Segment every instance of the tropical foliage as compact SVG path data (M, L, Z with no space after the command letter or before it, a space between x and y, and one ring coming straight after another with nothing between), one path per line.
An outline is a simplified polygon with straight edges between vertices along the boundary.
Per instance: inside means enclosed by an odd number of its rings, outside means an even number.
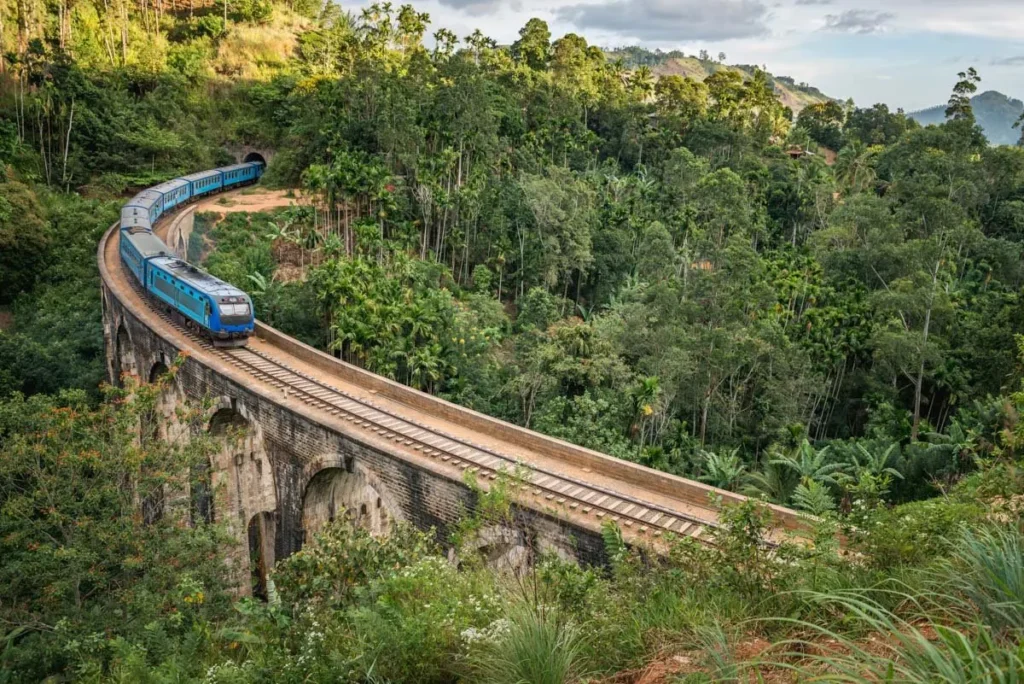
M867 109L820 99L796 114L781 103L778 86L814 93L755 68L722 69L705 53L706 80L654 74L662 58L630 49L615 61L577 34L554 38L543 20L531 19L509 47L476 32L460 39L412 7L376 3L355 15L312 2L77 3L0 0L0 581L0 681L552 681L620 678L654 660L688 682L783 676L916 681L1013 681L1021 677L1021 458L1024 448L1019 364L1021 247L1024 237L1024 152L988 145L974 117L978 73L966 69L952 90L948 122L923 128L881 104ZM188 526L158 494L187 478L188 464L214 447L199 436L185 444L163 442L150 420L160 385L104 396L101 314L94 248L123 194L157 180L228 161L243 144L276 151L264 179L295 190L295 206L271 214L198 216L189 257L252 293L260 318L342 359L490 414L623 458L814 514L814 543L767 548L767 514L753 502L724 513L712 546L670 539L665 557L629 549L613 525L604 529L608 567L579 567L530 549L532 568L513 576L488 569L471 541L488 524L516 528L514 490L493 489L456 529L433 534L400 528L386 541L338 524L276 567L271 601L237 600L222 553L232 544L215 525Z

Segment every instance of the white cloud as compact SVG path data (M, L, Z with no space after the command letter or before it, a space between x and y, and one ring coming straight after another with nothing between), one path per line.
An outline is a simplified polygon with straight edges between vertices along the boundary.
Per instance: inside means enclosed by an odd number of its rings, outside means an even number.
M768 8L759 0L717 0L713 3L706 0L612 0L611 2L574 4L558 8L555 13L559 20L573 25L582 30L595 29L610 32L626 38L655 41L720 41L768 34Z
M607 47L636 44L667 49L679 48L692 55L701 49L729 54L729 62L764 65L773 73L808 82L836 98L852 97L861 105L880 101L910 110L945 102L957 71L973 64L981 68L984 89L995 89L1020 98L1024 93L1024 70L1011 59L1024 55L1024 0L409 0L432 17L431 31L445 27L464 37L477 28L502 43L511 43L528 19L536 16L549 22L554 38L569 32L581 33L591 44ZM850 12L876 18L882 14L884 31L871 33L871 21L856 30L851 23L838 22L847 32L824 32L828 14L838 18ZM372 0L359 0L363 7Z
M865 34L882 32L890 22L895 18L894 14L887 12L876 12L868 10L848 10L838 14L829 14L825 16L825 23L824 30L846 33Z

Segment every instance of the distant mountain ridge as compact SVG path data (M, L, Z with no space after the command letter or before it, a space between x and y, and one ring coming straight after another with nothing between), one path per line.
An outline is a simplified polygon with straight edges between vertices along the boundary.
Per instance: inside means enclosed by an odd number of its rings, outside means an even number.
M753 65L729 65L713 59L708 54L706 59L686 55L683 51L675 50L667 52L659 50L650 50L637 46L629 46L609 49L605 51L609 60L621 59L626 68L634 69L640 66L648 66L656 76L677 75L701 81L719 70L731 70L739 72L746 78L751 77L755 69L760 68ZM824 94L818 89L805 83L797 83L793 78L786 76L775 76L769 73L770 78L781 101L796 114L809 105L833 99Z
M1015 145L1019 141L1021 133L1020 129L1014 129L1013 125L1024 111L1024 102L1007 96L997 91L987 91L972 98L971 102L977 122L984 131L986 136L993 145ZM923 125L940 124L946 121L945 105L939 105L934 107L907 114Z

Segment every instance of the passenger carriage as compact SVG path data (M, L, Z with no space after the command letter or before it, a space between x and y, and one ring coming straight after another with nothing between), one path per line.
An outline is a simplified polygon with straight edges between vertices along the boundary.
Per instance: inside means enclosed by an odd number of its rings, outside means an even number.
M165 213L186 202L192 197L190 192L191 186L185 179L177 178L166 182L153 187L150 191L160 193L162 204L162 213Z
M216 169L223 174L223 185L225 188L244 185L254 183L258 180L262 174L263 165L259 163L245 163Z
M147 230L152 230L152 226L162 213L162 198L161 194L152 190L144 190L133 197L121 210L121 229L141 228Z
M169 248L152 233L153 226L163 214L199 197L257 182L262 175L264 167L263 163L251 162L200 172L165 182L137 194L122 208L119 252L124 265L151 297L193 327L202 331L211 338L216 346L242 346L254 329L254 313L251 299L246 293L175 257Z
M190 184L191 197L194 199L200 197L220 191L223 187L223 177L220 170L215 169L188 175L181 178Z
M171 255L165 243L150 232L142 231L134 232L130 229L121 232L119 248L122 260L129 269L135 276L139 283L144 283L146 279L145 269L147 260L156 257L167 257Z

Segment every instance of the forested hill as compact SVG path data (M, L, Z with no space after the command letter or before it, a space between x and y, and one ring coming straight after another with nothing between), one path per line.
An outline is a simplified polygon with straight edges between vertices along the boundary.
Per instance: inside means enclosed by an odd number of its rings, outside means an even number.
M995 91L987 91L972 98L971 102L975 116L990 143L995 144L1016 145L1021 137L1021 131L1012 127L1024 111L1024 102ZM946 105L939 105L934 107L908 114L922 125L939 124L946 122Z
M1021 345L1024 333L1024 148L988 145L970 102L978 75L967 71L953 87L949 120L927 128L884 105L853 109L823 97L793 117L778 80L755 68L655 75L650 64L614 60L576 34L554 37L543 20L530 18L509 47L478 33L457 37L411 6L383 3L348 15L334 1L0 1L0 683L69 682L523 684L637 680L652 659L676 669L661 681L1022 681L1024 441ZM238 575L222 557L245 558L247 539L229 539L220 513L211 524L187 512L189 492L209 492L210 456L224 452L202 406L180 408L173 431L156 424L172 385L151 384L101 399L105 362L96 244L136 188L227 162L245 144L274 151L262 183L292 190L296 205L267 214L198 215L189 249L208 271L250 292L259 319L370 371L500 418L621 458L813 514L815 541L766 552L763 510L752 502L723 513L711 547L663 536L670 557L632 553L606 517L607 568L578 568L546 553L516 581L487 569L495 556L519 550L516 474L486 485L463 524L436 540L398 526L388 540L338 522L274 568L266 602L237 600Z
M656 76L676 75L702 81L718 71L735 71L748 80L760 68L752 65L729 65L724 63L727 56L721 53L716 58L703 50L697 55L688 55L678 50L667 51L651 50L637 46L613 48L607 52L609 60L620 60L628 70L647 68ZM805 83L797 83L793 78L786 76L776 76L765 72L779 100L797 114L809 105L826 102L831 99L818 89Z

